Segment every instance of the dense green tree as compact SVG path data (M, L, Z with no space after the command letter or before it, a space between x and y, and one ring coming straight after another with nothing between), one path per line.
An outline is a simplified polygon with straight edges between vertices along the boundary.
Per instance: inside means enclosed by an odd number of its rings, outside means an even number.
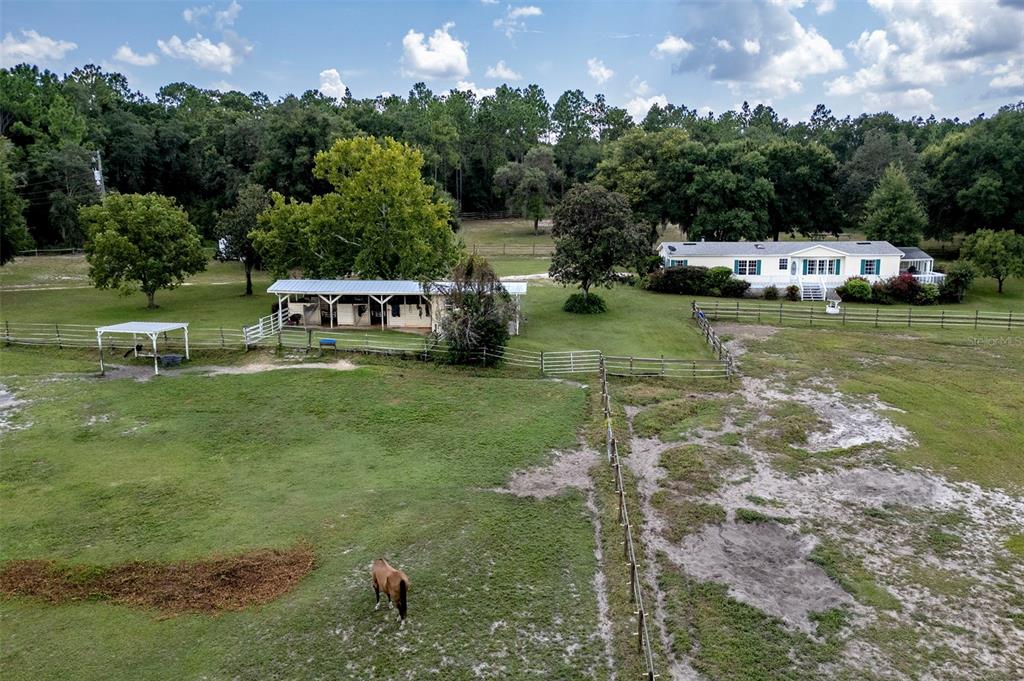
M534 235L539 234L539 221L547 215L550 206L554 204L557 190L563 179L563 175L555 163L555 154L549 146L537 146L528 152L522 163L512 161L499 168L495 175L495 189L499 196L505 197L509 207L521 213L523 217L533 221Z
M888 167L866 203L861 225L868 239L887 241L898 246L917 246L927 225L927 217L902 167L894 163Z
M616 280L615 267L634 265L640 253L649 253L650 249L644 231L634 224L628 200L624 195L610 191L595 182L572 187L554 210L552 235L555 241L555 250L549 272L552 278L564 284L578 283L585 299L593 286L610 286Z
M238 191L236 205L219 213L216 236L222 245L223 255L228 258L239 260L243 263L246 283L245 295L252 295L252 271L259 263L259 255L250 235L257 227L258 217L270 208L272 202L269 191L256 184L247 184Z
M863 217L864 206L872 192L878 185L887 168L894 163L901 165L915 190L919 190L922 185L918 170L918 155L912 143L904 133L900 132L894 136L882 129L873 129L865 135L863 143L854 151L851 159L844 164L840 175L841 189L839 193L843 209L852 224L859 224Z
M808 235L821 232L838 233L841 227L835 192L838 165L832 152L818 143L801 144L793 141L780 139L766 144L762 149L766 164L767 179L772 183L774 197L769 208L770 233L776 241L781 233Z
M980 229L965 239L960 252L961 258L971 263L982 275L995 278L998 285L998 292L1002 293L1005 280L1011 276L1024 277L1024 236L1009 230L1000 230Z
M998 230L1009 229L1024 233L1024 102L1013 106L1003 107L997 115L987 120L980 120L962 131L951 134L922 152L922 169L926 177L925 200L932 225L928 236L946 238L957 232L970 233L981 226Z
M188 215L171 198L153 194L110 194L101 204L80 208L80 215L88 235L85 247L90 277L98 289L118 288L126 295L138 290L146 294L149 309L155 308L155 292L160 289L172 289L182 284L187 277L205 269L206 259L198 232L188 219Z
M15 258L17 252L32 247L32 241L27 229L24 214L26 202L15 190L16 179L10 158L13 152L13 146L7 138L0 136L0 267Z
M433 187L422 179L423 155L418 151L389 137L379 141L368 136L336 141L328 150L316 154L314 175L334 188L332 192L315 198L309 203L285 200L280 194L274 194L274 205L259 218L259 225L252 235L256 248L271 271L281 276L293 267L301 267L309 277L337 277L352 274L371 279L423 279L445 276L459 257L460 249L449 226L450 210L449 203L435 199Z
M719 144L709 151L707 162L696 170L693 181L687 189L694 216L687 230L690 239L705 239L715 241L762 240L771 233L770 210L775 198L773 186L768 177L767 163L762 153L743 142Z

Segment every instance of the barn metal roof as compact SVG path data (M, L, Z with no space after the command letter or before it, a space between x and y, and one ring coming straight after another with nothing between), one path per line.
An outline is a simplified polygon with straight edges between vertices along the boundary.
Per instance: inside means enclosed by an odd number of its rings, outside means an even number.
M358 280L336 279L281 279L273 283L266 291L271 294L326 295L417 295L423 294L423 286L421 282L410 280ZM524 295L527 291L527 282L503 282L503 286L510 295ZM439 292L443 292L452 282L433 282L431 285Z
M722 257L773 256L789 256L814 247L823 247L848 255L893 255L902 257L904 252L885 241L836 241L766 241L760 242L750 241L728 242L661 242L659 249L663 254L671 256L718 256Z
M136 322L134 321L99 327L96 328L97 332L104 333L111 332L120 333L157 334L187 328L189 324L181 322Z

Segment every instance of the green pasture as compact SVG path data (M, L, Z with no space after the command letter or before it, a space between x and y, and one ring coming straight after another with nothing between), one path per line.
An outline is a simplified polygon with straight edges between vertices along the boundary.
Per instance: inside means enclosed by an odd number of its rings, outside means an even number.
M22 598L0 602L0 668L5 679L352 678L405 678L435 670L442 678L474 678L474 668L507 678L541 673L554 678L603 678L606 663L596 631L594 533L579 493L538 501L494 492L514 470L545 463L552 448L572 446L586 406L583 390L548 381L473 376L429 367L369 366L346 372L307 369L232 376L183 375L143 381L92 378L93 364L68 352L55 365L61 380L39 381L41 349L3 349L1 378L26 404L10 418L20 429L4 434L1 472L3 559L37 558L100 565L132 560L176 560L308 542L316 549L317 568L292 592L267 605L237 613L164 617L158 613L98 602L53 606ZM411 575L410 624L399 634L395 612L374 612L368 565L384 555Z

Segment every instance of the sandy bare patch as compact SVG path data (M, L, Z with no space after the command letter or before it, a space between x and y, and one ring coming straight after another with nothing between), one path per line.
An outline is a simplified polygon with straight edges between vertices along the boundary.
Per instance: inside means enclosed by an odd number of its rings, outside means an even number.
M610 618L602 542L602 524L593 489L587 489L586 505L594 528L594 538L595 542L594 555L597 566L593 580L593 587L597 602L598 618L598 628L596 635L603 642L609 680L614 681L616 677L614 662L613 641L613 626Z
M340 371L349 371L358 368L354 363L343 359L338 359L332 362L309 363L300 363L282 364L263 361L234 366L211 366L199 367L205 375L213 376L220 375L233 375L252 374L278 370L293 369L324 369Z
M808 433L808 442L800 447L811 452L820 452L871 444L885 447L900 448L915 444L912 435L904 428L893 423L880 412L899 410L882 402L876 395L844 395L822 381L817 382L813 387L801 387L788 392L782 385L769 380L743 377L743 393L750 405L762 410L780 402L796 402L809 407L827 424L827 431Z
M0 433L2 433L25 429L31 426L31 423L11 424L11 417L18 413L27 402L26 400L19 399L5 386L0 383Z
M735 356L742 356L747 350L746 345L750 342L764 341L772 337L779 330L775 327L764 325L721 322L716 322L713 327L718 334L731 337L724 344L729 351Z
M670 560L698 579L715 581L728 585L730 596L739 601L747 603L808 633L814 630L808 614L854 603L853 599L819 567L807 560L817 542L813 537L793 532L774 522L728 522L721 525L707 526L699 533L686 538L680 546L672 546L662 540L662 549Z
M585 490L592 490L592 483L588 471L598 460L598 453L591 448L582 445L578 449L564 452L556 451L551 464L514 472L505 487L492 489L492 491L524 497L531 497L542 499L555 496L570 488Z
M230 557L170 563L136 562L106 567L76 566L60 566L51 561L22 560L9 562L0 573L0 593L6 597L29 596L55 603L101 598L120 604L159 609L169 613L239 610L273 600L291 589L313 569L314 557L312 549L306 546L298 546L288 550L258 550Z

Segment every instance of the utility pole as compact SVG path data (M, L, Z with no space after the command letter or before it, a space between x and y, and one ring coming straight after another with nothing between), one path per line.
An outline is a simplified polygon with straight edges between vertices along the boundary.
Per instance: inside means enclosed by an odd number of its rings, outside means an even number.
M104 199L106 195L105 185L102 166L101 152L97 150L94 155L95 166L93 169L95 183L99 191L101 199Z

